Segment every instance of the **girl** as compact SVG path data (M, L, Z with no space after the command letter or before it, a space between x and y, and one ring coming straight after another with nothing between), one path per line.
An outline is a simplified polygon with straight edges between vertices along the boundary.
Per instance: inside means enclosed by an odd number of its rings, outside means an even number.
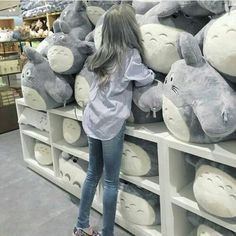
M89 226L89 215L96 188L104 169L103 213L103 225L102 236L113 236L119 180L119 175L123 148L125 124L125 120L129 117L131 108L133 83L136 86L144 86L154 81L154 73L142 64L143 55L144 53L139 26L136 21L134 9L128 4L114 5L105 15L102 31L102 40L100 48L88 59L87 64L88 69L93 72L94 79L90 89L90 100L84 111L83 122L83 128L88 136L89 144L89 165L86 179L83 186L79 211L78 220L73 232L73 236L78 236L101 235Z

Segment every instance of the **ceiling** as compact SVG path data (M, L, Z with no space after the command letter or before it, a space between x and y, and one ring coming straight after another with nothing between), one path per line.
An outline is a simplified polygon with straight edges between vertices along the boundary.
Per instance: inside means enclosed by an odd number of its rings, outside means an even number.
M6 10L2 11L2 9L4 9L9 8L14 6L19 5L20 0L12 0L6 1L4 0L0 0L0 17L2 16L6 17L4 16L16 16L20 14L20 10L19 7L15 9L17 10L14 12L9 12L9 10Z

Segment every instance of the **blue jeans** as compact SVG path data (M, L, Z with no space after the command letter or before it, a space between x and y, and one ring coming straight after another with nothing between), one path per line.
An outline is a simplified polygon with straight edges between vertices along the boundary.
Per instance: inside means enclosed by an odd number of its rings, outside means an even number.
M103 203L103 225L102 236L113 236L114 227L117 201L117 197L119 184L119 175L120 171L121 161L123 150L124 137L125 123L122 128L118 134L113 139L104 141L92 138L89 137L89 163L86 180L83 185L80 204L79 211L78 219L76 227L79 228L86 228L90 227L89 222L89 216L90 210L94 197L98 183L102 175L104 168L104 180Z

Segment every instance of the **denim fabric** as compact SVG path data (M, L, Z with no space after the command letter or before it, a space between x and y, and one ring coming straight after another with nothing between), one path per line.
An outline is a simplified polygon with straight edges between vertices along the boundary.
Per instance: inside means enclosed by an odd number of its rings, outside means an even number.
M116 212L117 199L121 161L123 150L125 122L118 134L112 139L103 141L89 137L89 165L86 179L83 186L80 204L79 211L78 219L76 227L79 228L86 228L90 227L89 222L89 216L90 210L94 197L96 190L97 185L101 177L104 169L104 180L103 203L103 225L102 236L113 236L115 216Z

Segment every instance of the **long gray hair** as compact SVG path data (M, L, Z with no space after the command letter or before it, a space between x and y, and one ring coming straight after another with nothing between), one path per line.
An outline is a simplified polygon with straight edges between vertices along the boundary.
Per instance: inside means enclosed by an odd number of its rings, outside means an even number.
M110 78L109 73L116 65L121 67L125 54L129 48L135 48L139 51L142 59L144 55L144 51L141 36L140 28L137 22L135 16L135 12L131 5L125 4L112 6L105 15L103 24L102 29L102 39L100 48L92 56L88 58L87 65L89 70L94 72L98 74L99 82L101 86L106 85Z

